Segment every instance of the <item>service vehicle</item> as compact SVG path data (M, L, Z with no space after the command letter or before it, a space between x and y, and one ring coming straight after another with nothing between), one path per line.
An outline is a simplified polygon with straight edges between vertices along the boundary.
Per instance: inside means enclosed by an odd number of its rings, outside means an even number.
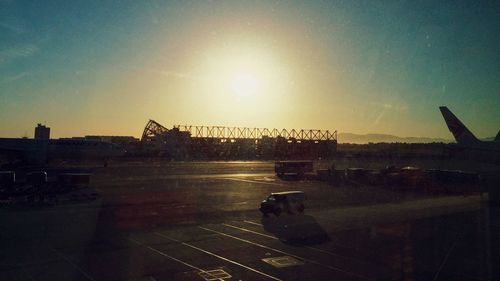
M302 176L306 173L314 172L313 171L313 161L276 161L275 164L275 172L278 176L289 175L295 175Z
M304 202L307 198L305 192L301 191L287 191L281 192L271 193L266 199L261 202L260 210L265 217L272 213L278 216L283 212L290 214L296 214L294 213L302 214L305 209Z

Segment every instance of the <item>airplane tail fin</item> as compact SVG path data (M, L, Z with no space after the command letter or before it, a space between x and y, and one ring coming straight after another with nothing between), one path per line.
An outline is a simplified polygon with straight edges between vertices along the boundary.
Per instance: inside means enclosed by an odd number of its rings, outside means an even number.
M458 144L474 144L480 142L465 126L446 106L439 107L442 114L449 129L452 133Z

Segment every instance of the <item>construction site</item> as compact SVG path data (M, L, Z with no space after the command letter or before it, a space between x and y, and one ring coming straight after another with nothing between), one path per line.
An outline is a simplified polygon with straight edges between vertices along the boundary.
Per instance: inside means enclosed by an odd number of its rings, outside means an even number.
M177 160L202 159L216 160L257 159L322 159L329 158L335 155L337 147L337 131L331 132L327 130L296 130L236 127L175 125L170 129L153 120L149 120L143 132L141 139L141 152L151 156L160 156Z

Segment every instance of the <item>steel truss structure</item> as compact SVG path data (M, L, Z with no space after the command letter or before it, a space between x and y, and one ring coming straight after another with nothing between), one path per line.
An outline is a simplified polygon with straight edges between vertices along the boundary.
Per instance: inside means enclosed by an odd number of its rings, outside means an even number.
M141 141L152 141L155 137L163 135L169 131L168 129L157 122L151 119L150 119L144 129L141 139Z
M326 158L335 154L337 145L337 131L331 132L327 130L296 130L256 128L213 126L174 125L172 129L168 129L154 120L149 120L143 132L142 141L144 152L153 155L158 155L175 159L309 159Z
M191 137L198 138L208 138L231 139L261 139L264 137L276 138L281 137L286 139L307 140L320 141L337 140L337 130L332 133L327 130L294 130L296 129L288 130L284 129L280 130L276 129L258 128L234 127L214 126L202 126L180 125L173 125L180 131L190 132Z

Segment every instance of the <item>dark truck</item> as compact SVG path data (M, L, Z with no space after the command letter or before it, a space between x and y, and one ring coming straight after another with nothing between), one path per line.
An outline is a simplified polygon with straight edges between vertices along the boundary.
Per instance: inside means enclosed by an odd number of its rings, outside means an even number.
M281 192L273 193L261 202L260 210L264 216L268 216L268 214L272 213L278 216L283 212L290 214L298 213L301 214L303 213L305 208L304 203L306 199L306 194L302 191L287 191Z
M310 173L313 172L313 161L276 161L275 164L275 172L278 176L291 175L295 175L302 176L306 173Z

